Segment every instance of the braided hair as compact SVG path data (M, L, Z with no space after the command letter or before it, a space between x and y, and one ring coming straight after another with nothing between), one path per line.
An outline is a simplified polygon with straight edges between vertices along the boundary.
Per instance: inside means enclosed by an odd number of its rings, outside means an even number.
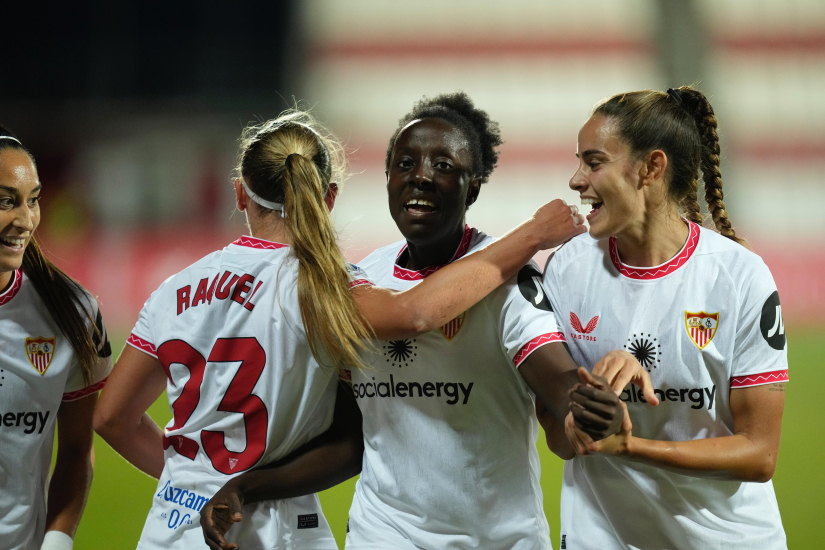
M499 152L496 148L503 143L498 123L490 119L486 111L476 108L470 97L464 91L450 94L442 94L429 99L425 97L416 103L411 111L399 120L398 127L390 139L385 157L385 167L388 171L392 154L396 142L402 130L411 122L418 119L435 118L445 120L460 129L468 141L473 159L473 175L479 177L482 183L486 183L497 164Z
M614 95L597 105L594 112L617 120L619 134L629 145L633 153L640 156L657 149L662 150L667 155L669 178L667 185L668 195L681 209L687 219L701 225L703 221L698 200L698 182L700 170L705 189L705 200L716 229L724 236L740 244L744 244L744 240L736 236L724 205L720 164L720 149L716 117L708 99L701 91L689 86L683 86L676 89L669 89L667 93L651 90L631 92Z

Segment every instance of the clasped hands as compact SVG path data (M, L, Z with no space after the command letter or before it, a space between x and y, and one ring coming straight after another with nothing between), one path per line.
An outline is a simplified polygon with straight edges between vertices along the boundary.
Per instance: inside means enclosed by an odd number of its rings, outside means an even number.
M596 453L616 455L627 455L632 445L632 424L625 404L618 396L630 382L639 386L646 402L651 405L658 405L659 401L654 392L650 378L647 372L633 355L623 350L617 350L607 354L595 365L591 373L582 367L577 370L581 381L569 390L570 400L570 412L565 419L564 429L566 435L577 455L586 455Z

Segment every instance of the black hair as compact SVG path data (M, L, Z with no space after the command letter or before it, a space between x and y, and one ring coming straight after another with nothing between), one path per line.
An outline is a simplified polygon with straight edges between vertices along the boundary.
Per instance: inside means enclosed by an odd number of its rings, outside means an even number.
M33 235L25 249L22 262L22 269L43 301L51 317L68 341L74 351L86 382L90 383L93 369L98 360L98 347L96 340L103 341L102 322L96 322L92 317L92 307L82 286L52 263L43 253ZM12 132L0 125L0 136L10 137L15 139L0 139L0 152L7 149L23 150L34 163L33 155Z
M399 120L399 125L389 141L384 167L389 170L393 148L402 129L411 122L418 119L435 118L445 120L460 129L469 142L473 159L473 175L480 177L482 183L486 183L497 164L499 152L496 148L503 143L498 123L490 119L486 111L476 108L473 102L464 91L450 94L442 94L429 99L425 97L418 101L410 112Z

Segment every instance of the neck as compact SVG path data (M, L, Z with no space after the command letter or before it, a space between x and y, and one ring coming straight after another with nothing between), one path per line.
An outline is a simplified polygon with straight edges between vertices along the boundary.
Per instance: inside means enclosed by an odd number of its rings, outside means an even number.
M650 216L642 222L624 230L616 236L618 251L621 261L627 265L637 267L654 267L665 263L677 255L686 242L690 232L688 226L674 209L661 216Z
M13 277L14 271L4 272L0 273L0 293L5 292L11 284Z
M251 236L265 240L290 245L292 245L293 241L292 237L279 215L274 214L266 219L252 219L248 217L248 225ZM267 219L271 217L276 219Z
M405 268L413 270L419 270L434 266L444 265L450 262L459 246L463 238L464 232L464 224L462 223L460 227L443 236L433 243L417 244L407 240L408 257Z

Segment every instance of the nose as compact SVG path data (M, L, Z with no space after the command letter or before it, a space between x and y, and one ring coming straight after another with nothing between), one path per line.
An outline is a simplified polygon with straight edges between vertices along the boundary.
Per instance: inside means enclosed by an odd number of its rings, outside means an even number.
M582 171L581 165L576 171L571 178L569 182L569 186L571 189L580 193L585 191L589 185Z
M433 182L434 170L430 163L425 161L417 164L415 168L411 173L411 183L412 183L418 186L430 186Z
M23 231L30 232L34 231L35 223L34 218L35 214L28 205L24 203L21 207L15 209L16 214L11 224L16 228Z

